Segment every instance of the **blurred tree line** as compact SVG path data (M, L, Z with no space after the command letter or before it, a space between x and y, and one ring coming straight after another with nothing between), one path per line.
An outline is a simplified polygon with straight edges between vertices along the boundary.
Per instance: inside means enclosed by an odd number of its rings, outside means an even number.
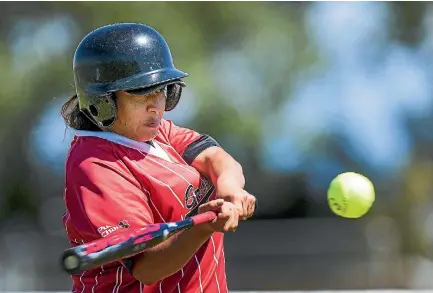
M257 213L260 218L323 216L329 213L325 205L314 206L306 200L305 194L309 192L303 174L274 172L261 168L259 155L262 114L275 110L289 99L293 84L301 72L320 72L323 63L305 31L304 13L312 3L296 2L1 2L0 7L0 123L0 151L2 155L0 167L0 222L17 214L36 219L41 203L49 196L63 194L63 174L54 172L46 166L34 164L32 151L29 147L29 138L35 124L48 103L57 97L73 93L72 57L79 40L92 30L100 26L117 22L141 22L152 26L162 33L170 45L176 66L190 74L186 81L196 94L196 113L186 126L208 133L216 138L244 165L248 188L257 195L265 212ZM413 223L408 207L426 202L432 190L431 141L419 141L410 164L399 178L376 183L379 192L400 194L397 201L378 201L378 210L385 211L399 220L406 236L413 232ZM242 112L229 101L237 96L228 97L220 78L212 69L216 67L213 55L229 50L242 50L249 63L248 68L255 73L262 86L266 89L265 93L252 93L250 101ZM391 29L387 42L396 41L415 47L423 38L423 16L433 6L428 2L391 2L386 4L390 11L389 25ZM26 36L32 36L40 26L60 18L65 18L71 39L66 50L46 56L31 46L38 40L20 45L16 40L17 26L25 22ZM338 158L349 170L369 171L346 152L340 140L326 135L315 143L325 145L332 156ZM46 47L56 46L61 35L54 35L44 39ZM406 249L415 250L423 249L411 240L406 240ZM286 202L283 208L280 201L271 202L267 197L277 196ZM235 75L238 67L234 64L229 70ZM291 53L290 60L282 53L286 50ZM238 83L240 88L248 85ZM417 135L415 126L412 134Z

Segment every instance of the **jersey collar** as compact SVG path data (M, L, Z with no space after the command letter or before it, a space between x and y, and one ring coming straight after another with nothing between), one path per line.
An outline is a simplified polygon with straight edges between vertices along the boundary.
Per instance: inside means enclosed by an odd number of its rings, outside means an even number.
M161 148L159 144L154 140L152 142L153 145L143 142L139 142L131 139L112 132L96 131L74 130L74 135L81 137L91 136L89 137L96 137L110 141L114 143L118 144L146 153L159 157L172 163L172 161L165 151Z

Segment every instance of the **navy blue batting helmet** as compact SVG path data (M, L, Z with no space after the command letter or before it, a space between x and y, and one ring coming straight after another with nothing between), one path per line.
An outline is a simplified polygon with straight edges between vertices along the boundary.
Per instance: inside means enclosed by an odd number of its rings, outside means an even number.
M79 102L80 110L100 127L110 127L117 118L117 113L114 92L122 90L144 95L165 88L167 93L166 112L171 110L178 104L182 90L185 85L182 79L189 75L175 68L169 47L161 34L151 27L143 24L133 23L120 23L101 27L91 32L81 41L76 50L73 62L74 81Z

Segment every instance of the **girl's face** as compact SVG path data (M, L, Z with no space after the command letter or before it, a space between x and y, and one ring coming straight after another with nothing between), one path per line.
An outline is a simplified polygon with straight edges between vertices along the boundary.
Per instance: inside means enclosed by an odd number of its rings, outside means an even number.
M123 91L116 92L117 100L117 118L112 127L111 131L137 141L143 142L154 139L158 134L158 128L161 122L162 117L165 110L166 100L166 96L163 90L160 90L144 96L136 95Z

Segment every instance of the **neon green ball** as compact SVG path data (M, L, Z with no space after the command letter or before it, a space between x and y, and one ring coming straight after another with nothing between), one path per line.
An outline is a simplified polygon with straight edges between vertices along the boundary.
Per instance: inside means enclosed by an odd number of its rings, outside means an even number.
M366 177L360 174L353 172L348 172L337 175L331 182L327 194L329 207L336 215L347 218L359 218L366 214L370 209L375 200L375 192L373 183Z

